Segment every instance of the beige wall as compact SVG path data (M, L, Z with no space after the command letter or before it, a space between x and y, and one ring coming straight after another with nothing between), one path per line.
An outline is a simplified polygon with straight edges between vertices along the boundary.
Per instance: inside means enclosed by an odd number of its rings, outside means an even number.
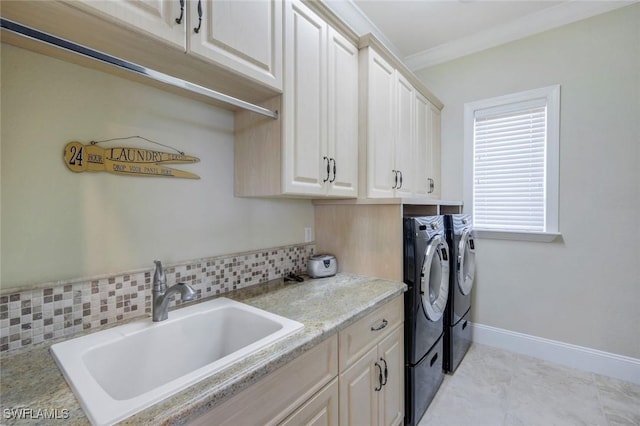
M2 44L1 223L1 284L4 288L45 281L66 279L150 267L154 258L169 262L304 242L304 226L313 226L313 208L308 200L260 200L233 198L233 116L230 112L97 71L84 68ZM75 174L66 169L62 159L63 147L71 140L84 141L139 135L176 147L200 158L202 162L192 165L170 165L201 175L198 181L118 176L105 173ZM107 146L132 146L165 149L131 141L121 141Z
M472 319L478 323L633 357L640 358L640 194L640 7L636 4L616 11L420 71L418 75L444 103L442 157L443 200L463 198L463 107L465 102L556 84L561 84L560 179L560 228L563 238L553 243L514 242L484 239L478 242L478 269Z

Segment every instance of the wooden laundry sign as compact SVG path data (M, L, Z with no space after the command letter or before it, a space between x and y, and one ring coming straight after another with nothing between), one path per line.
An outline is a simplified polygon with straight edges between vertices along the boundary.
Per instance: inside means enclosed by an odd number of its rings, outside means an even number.
M114 148L103 148L94 144L86 145L79 142L70 142L64 148L64 160L67 167L74 172L83 172L87 171L96 172L102 171L117 174L136 176L156 176L193 179L199 179L198 175L192 173L163 166L163 164L174 164L199 162L199 158L191 156L137 148L118 147Z

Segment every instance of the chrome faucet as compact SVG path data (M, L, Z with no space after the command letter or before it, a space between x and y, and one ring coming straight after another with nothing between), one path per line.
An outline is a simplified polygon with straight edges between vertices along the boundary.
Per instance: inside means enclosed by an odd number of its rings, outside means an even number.
M166 277L160 260L155 260L155 270L153 279L152 300L152 313L153 321L157 322L165 320L168 318L168 310L169 298L176 293L180 293L182 301L193 300L196 294L192 287L185 283L179 283L167 289L166 281Z

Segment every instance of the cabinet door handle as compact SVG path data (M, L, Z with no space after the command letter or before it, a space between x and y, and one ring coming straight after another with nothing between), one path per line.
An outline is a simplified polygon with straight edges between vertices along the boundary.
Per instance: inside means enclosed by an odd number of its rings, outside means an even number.
M434 180L432 178L428 178L429 186L429 190L428 192L429 194L434 192Z
M398 170L397 172L400 176L398 189L402 188L403 181L403 177L402 172Z
M333 162L333 166L332 170L333 174L333 178L328 182L333 183L336 179L336 162L334 158L330 158L329 161L332 162Z
M180 8L180 15L179 17L175 19L175 21L177 24L181 24L183 18L184 12L185 0L179 0Z
M395 177L394 178L394 187L393 185L392 189L396 189L398 184L398 171L396 170L392 170L392 173L393 171Z
M388 378L388 372L387 363L385 359L381 357L380 360L381 361L384 363L384 383L382 383L383 386L387 384Z
M194 32L198 34L201 28L203 11L202 10L202 0L198 0L197 11L199 20L197 21L199 22L197 27L194 28Z
M323 183L329 181L330 175L330 161L328 157L324 156L322 160L326 161L326 177L327 178L323 179Z
M383 318L381 324L375 327L373 326L371 327L371 331L378 331L383 329L388 325L388 321L387 320Z
M378 391L379 391L382 389L383 383L382 384L383 377L382 368L378 362L375 362L375 366L378 368L379 372L378 379L379 377L379 385L373 390Z

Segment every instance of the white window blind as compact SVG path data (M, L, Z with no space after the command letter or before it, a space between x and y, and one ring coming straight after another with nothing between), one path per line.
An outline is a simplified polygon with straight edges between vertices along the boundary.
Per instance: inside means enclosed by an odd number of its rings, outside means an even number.
M547 111L546 98L475 110L474 129L473 180L473 202L474 226L480 229L511 231L540 232L546 231L545 217L546 205L545 181L547 120Z
M464 188L465 210L473 213L474 226L480 238L550 242L559 235L559 145L560 123L560 85L554 85L465 103L464 121L465 125Z

